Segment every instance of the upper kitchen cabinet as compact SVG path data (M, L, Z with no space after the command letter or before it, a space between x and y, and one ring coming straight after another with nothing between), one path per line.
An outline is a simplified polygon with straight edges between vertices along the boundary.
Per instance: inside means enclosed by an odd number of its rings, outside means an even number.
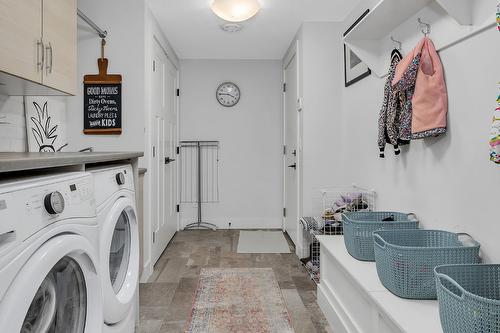
M76 91L77 61L77 12L76 1L72 0L43 0L43 39L45 50L45 64L43 74L43 83L49 87L67 92L74 95Z
M42 59L44 51L42 44L42 4L41 0L0 0L0 39L1 43L0 52L0 70L35 82L42 82Z
M77 62L77 13L76 0L0 0L0 74L0 94L13 95L72 95L76 94Z

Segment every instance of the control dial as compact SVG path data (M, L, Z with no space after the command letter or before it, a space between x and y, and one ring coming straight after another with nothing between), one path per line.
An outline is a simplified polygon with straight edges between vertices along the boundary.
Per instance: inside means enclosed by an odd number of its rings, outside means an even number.
M60 214L64 211L65 205L64 197L63 196L59 191L56 191L46 195L44 199L44 205L47 212L52 215L59 214Z
M125 183L125 177L123 173L121 172L116 174L116 180L119 186L120 185L124 185Z

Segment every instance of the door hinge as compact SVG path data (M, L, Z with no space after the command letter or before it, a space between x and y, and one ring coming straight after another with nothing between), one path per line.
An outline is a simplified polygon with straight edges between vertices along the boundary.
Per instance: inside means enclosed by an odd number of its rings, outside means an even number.
M283 92L286 92L286 83L284 83L283 86Z
M283 217L286 217L286 208L283 208Z
M284 145L283 148L283 154L286 155L286 145Z
M153 232L152 237L152 242L155 243L156 239L156 232Z
M180 89L177 89L176 92L176 96L180 96Z
M153 72L155 72L156 68L156 63L154 59L153 61Z
M180 153L180 148L178 145L176 148L176 154L179 155Z
M178 203L176 206L176 211L179 212L180 212L180 206Z
M156 153L156 151L155 146L152 147L152 151L153 159L155 157Z

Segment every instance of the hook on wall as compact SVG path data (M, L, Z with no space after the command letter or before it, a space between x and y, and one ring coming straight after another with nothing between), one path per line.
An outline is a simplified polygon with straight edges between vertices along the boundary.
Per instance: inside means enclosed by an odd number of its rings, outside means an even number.
M418 18L417 20L420 25L421 26L425 26L425 29L422 29L421 31L424 35L425 36L429 35L431 31L431 25L422 21L421 18Z
M391 41L397 44L398 44L397 50L402 51L402 42L397 40L392 36L390 36Z

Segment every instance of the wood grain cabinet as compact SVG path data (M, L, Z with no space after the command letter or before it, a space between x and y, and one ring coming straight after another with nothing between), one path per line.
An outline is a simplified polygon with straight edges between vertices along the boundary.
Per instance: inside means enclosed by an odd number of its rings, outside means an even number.
M47 94L75 94L77 79L77 7L76 0L0 0L0 70L4 75L0 76L4 80L3 85L10 85L6 90L15 92L20 89L25 89L24 95L37 90L29 87L36 84L50 88L40 92L47 91Z

